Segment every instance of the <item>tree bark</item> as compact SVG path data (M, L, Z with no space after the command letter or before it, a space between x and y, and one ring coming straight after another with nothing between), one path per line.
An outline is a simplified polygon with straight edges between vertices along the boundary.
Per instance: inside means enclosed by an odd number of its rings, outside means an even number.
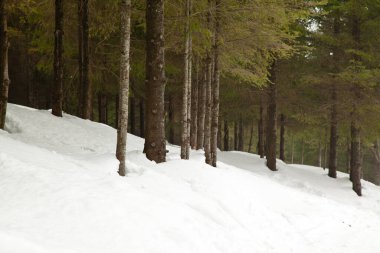
M265 133L264 135L264 109L262 100L260 100L259 116L258 129L258 153L260 156L260 158L264 158L265 152L264 137Z
M207 88L206 81L207 71L204 71L202 75L204 77L200 80L199 84L198 93L199 102L198 109L198 116L197 137L197 144L196 149L198 150L203 148L204 146L204 136L205 124L206 104L206 94Z
M190 99L189 95L189 91L191 88L191 44L190 39L191 41L190 28L190 12L191 4L190 0L186 0L185 13L186 18L185 31L184 35L185 35L184 60L184 77L182 91L182 117L181 140L181 159L189 159L189 154L190 136L188 135L189 131L189 103Z
M361 177L361 158L360 143L361 127L360 127L358 103L361 98L361 93L360 89L359 84L353 83L352 91L353 95L353 100L351 116L351 169L350 178L353 184L353 189L357 194L358 196L362 196ZM355 12L352 16L352 35L355 49L359 51L361 48L361 44L360 39L361 35L360 26L360 19ZM353 59L355 63L361 61L360 57L354 53ZM355 1L354 4L359 6L360 3Z
M147 49L146 56L146 83L147 87L146 112L145 149L147 158L158 163L165 162L166 160L165 122L165 106L164 95L166 78L165 80L164 41L164 0L147 0L146 17L146 45Z
M244 151L244 129L242 116L241 115L239 121L238 138L238 150L240 151Z
M322 155L323 151L321 142L319 139L318 146L318 167L322 167Z
M212 165L211 148L211 129L212 111L211 109L212 103L211 78L212 74L211 65L212 65L211 60L211 56L208 56L206 62L207 73L206 86L206 110L205 117L204 138L204 144L205 158L205 162L210 165Z
M353 184L353 190L357 193L358 197L362 195L361 190L361 168L360 147L360 128L356 119L356 108L354 108L354 112L352 113L351 130L351 167L350 178Z
M105 124L109 123L108 122L108 115L107 110L108 104L107 95L101 92L98 92L98 106L99 122Z
M350 173L351 169L351 143L349 135L346 139L347 150L347 154L346 161L347 172Z
M276 165L276 152L277 126L276 128L277 120L277 103L276 105L277 100L276 67L276 61L274 61L271 66L270 71L270 81L268 87L268 101L267 116L268 120L267 131L267 151L266 155L267 159L267 166L270 170L275 171L277 170Z
M132 96L129 98L130 102L130 114L129 118L130 124L130 133L134 135L136 135L136 101L134 96Z
M337 143L338 139L337 132L337 95L336 86L337 85L333 84L332 91L332 102L331 111L330 132L330 141L329 162L329 169L328 176L334 178L336 178L337 174L336 175L337 167Z
M144 103L144 99L142 98L140 98L139 105L139 109L140 115L139 120L140 118L140 137L144 138L145 128L144 120L145 118Z
M54 79L52 91L52 114L59 117L62 117L63 88L63 31L64 21L63 4L63 0L55 0L55 34L54 57Z
M192 150L197 148L198 125L198 109L199 111L198 104L198 98L199 90L198 92L199 82L199 74L198 63L196 66L195 81L192 85L192 95L191 104L192 102L191 109L191 121L190 142Z
M212 166L217 167L217 152L218 142L219 120L220 94L220 56L221 34L221 8L222 0L215 0L215 8L216 12L215 17L215 32L214 55L214 71L212 93L212 111L211 148L212 162Z
M224 151L229 151L229 130L228 121L226 120L224 120Z
M249 153L253 152L252 151L253 138L254 132L254 124L252 123L251 127L250 136L248 150L247 149L248 153Z
M280 158L284 163L285 161L285 116L286 115L282 114L280 116L280 125L281 123L280 132Z
M301 149L301 163L303 166L304 162L304 149L305 143L304 138L302 138Z
M131 0L121 0L120 10L121 14L121 49L120 72L119 109L119 125L117 133L117 141L116 156L119 161L119 170L118 172L120 176L126 176L126 147L127 139L128 117L128 106L129 86L130 64L130 41L131 19Z
M292 136L292 140L291 155L291 164L294 164L294 150L295 152L294 147L295 149L294 140L294 136Z
M82 118L87 119L91 119L92 109L92 87L91 83L89 79L89 28L88 17L89 15L88 0L78 0L78 27L79 65L79 75L81 95L80 101L81 100L80 104L82 107Z
M8 51L9 45L8 38L7 17L5 7L5 0L0 0L0 93L0 128L4 130L5 124L6 115L8 99L9 86L10 82L8 72Z
M234 124L234 150L238 150L239 136L238 127L238 123L235 119Z

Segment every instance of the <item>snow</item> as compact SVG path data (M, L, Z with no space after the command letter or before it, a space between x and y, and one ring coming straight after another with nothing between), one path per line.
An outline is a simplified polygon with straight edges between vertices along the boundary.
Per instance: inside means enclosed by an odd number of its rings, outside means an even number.
M356 197L346 174L340 172L336 180L329 178L323 169L309 166L289 165L279 162L279 172L272 172L266 169L264 160L255 155L239 152L219 152L218 169L205 165L202 152L192 151L190 161L180 161L178 147L169 145L168 162L159 164L148 161L142 153L143 139L132 135L128 135L128 176L124 178L117 175L118 163L114 156L116 132L113 128L65 114L63 118L52 117L48 111L40 111L16 105L9 104L5 131L0 131L0 253L87 253L152 252L156 253L187 252L201 253L304 252L358 252L375 253L380 252L380 188L368 182L363 182L363 198Z

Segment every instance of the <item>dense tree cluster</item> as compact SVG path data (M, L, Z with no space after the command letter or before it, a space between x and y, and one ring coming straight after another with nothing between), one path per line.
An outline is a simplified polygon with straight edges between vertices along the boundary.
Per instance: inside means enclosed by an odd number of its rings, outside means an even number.
M366 178L380 185L379 116L380 110L378 98L380 73L378 68L380 60L379 44L380 6L376 0L329 0L325 1L287 0L254 0L250 1L234 0L62 0L48 1L26 0L0 0L0 70L1 76L0 127L4 128L7 101L42 109L52 109L53 115L62 116L62 111L115 126L118 130L117 157L120 161L119 175L126 175L125 161L126 131L146 138L144 150L148 159L158 162L166 162L166 142L181 145L181 159L189 159L191 149L204 149L206 163L217 167L217 149L256 152L267 159L267 167L276 172L276 158L289 162L306 163L326 168L330 177L337 178L337 170L349 172L355 193L361 195L360 178Z

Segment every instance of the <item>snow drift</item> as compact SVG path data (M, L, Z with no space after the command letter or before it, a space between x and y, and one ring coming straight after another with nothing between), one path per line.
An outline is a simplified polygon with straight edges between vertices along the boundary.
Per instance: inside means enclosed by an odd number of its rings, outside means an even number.
M116 132L113 128L65 114L63 118L52 117L48 111L41 111L10 104L6 124L6 131L0 131L0 252L77 253L150 252L158 253L185 252L199 253L304 252L358 252L375 253L380 252L380 188L364 181L363 197L359 198L351 189L347 174L339 173L336 180L329 178L321 168L306 166L279 164L279 172L272 172L265 168L264 161L255 155L238 152L221 152L217 169L204 164L202 152L192 152L190 161L179 160L179 148L169 145L168 162L158 165L147 160L142 153L143 139L128 135L128 163L129 175L124 178L117 175L118 163L114 156Z

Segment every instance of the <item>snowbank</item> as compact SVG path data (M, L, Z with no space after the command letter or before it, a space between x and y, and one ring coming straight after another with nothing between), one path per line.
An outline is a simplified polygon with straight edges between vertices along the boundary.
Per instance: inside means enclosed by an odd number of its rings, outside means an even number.
M179 149L174 146L169 146L168 162L158 165L145 159L142 153L143 139L128 135L128 167L131 172L125 179L117 175L118 162L114 157L116 133L113 128L67 115L62 118L54 118L50 113L10 104L5 130L0 133L0 252L77 253L149 252L160 253L183 252L204 253L301 252L358 252L375 253L380 252L380 188L364 181L363 197L359 198L353 193L346 174L340 173L337 180L329 179L323 169L305 166L279 164L280 170L274 173L265 168L264 161L255 155L238 152L221 152L218 169L204 165L202 152L192 152L190 161L179 161Z

